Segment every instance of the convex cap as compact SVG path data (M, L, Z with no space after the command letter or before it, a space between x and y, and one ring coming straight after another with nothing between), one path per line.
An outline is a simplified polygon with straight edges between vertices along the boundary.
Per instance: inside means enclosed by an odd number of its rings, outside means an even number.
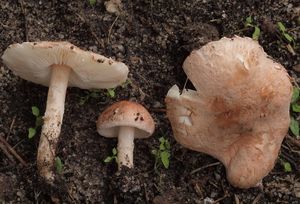
M6 49L2 57L4 63L20 77L29 81L46 86L48 86L51 78L51 65L64 65L72 69L69 79L69 86L73 87L77 87L85 89L100 88L112 88L126 81L128 72L127 66L121 62L117 62L104 56L87 51L82 50L69 42L49 42L46 41L42 42L26 42L19 44L19 43L11 45Z
M147 110L141 105L137 103L128 101L121 101L116 103L115 103L106 109L101 114L98 119L97 124L98 133L103 136L108 137L117 137L118 135L119 127L122 126L135 127L135 133L134 138L146 138L152 135L155 128L155 124L151 116Z

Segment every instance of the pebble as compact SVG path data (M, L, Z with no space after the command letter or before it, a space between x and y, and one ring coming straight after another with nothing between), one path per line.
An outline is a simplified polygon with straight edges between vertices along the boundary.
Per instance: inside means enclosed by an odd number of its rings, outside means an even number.
M17 191L17 193L16 193L18 197L23 197L23 193L21 191Z
M93 52L98 52L98 50L97 46L91 46L90 45L89 50Z

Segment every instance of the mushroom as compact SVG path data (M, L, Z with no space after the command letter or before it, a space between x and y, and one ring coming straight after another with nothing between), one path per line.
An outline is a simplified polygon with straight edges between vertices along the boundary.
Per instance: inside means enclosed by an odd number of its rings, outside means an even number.
M126 80L128 72L127 66L120 62L116 62L103 56L90 52L84 51L68 42L48 42L25 42L21 44L14 44L9 46L5 51L2 57L3 61L14 73L22 78L45 86L49 86L47 102L45 114L43 118L44 122L42 129L37 156L37 166L40 174L48 183L52 183L54 179L54 173L53 173L55 153L58 140L60 134L64 111L64 106L67 86L78 87L83 89L102 88L112 88L122 83Z
M99 134L105 137L109 138L118 137L118 144L117 148L118 154L117 159L119 171L123 165L129 168L133 168L133 160L134 138L148 138L153 134L155 127L154 121L148 111L141 105L137 103L128 101L119 101L110 106L102 112L99 116L97 123L97 130Z
M236 36L232 38L223 38L218 41L211 42L199 49L192 52L184 62L183 68L196 90L185 90L180 94L179 88L175 85L168 92L165 100L167 107L167 116L171 123L175 139L184 146L190 149L208 154L218 159L225 165L228 179L232 185L241 188L255 187L273 168L282 142L288 130L290 120L289 109L292 92L292 86L288 75L284 67L272 60L258 43L250 38L243 38Z

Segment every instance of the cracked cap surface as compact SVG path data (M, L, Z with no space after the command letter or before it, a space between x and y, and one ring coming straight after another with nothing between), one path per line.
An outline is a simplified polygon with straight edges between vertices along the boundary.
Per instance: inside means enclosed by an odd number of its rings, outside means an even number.
M248 188L256 185L273 167L283 139L288 130L290 118L289 109L292 92L292 86L288 75L284 67L270 59L257 42L249 38L233 37L235 38L223 38L218 41L211 42L200 49L192 52L183 65L184 70L197 90L184 90L181 95L178 86L173 86L169 91L166 97L167 115L172 127L175 139L184 146L193 150L206 153L220 160L225 165L228 179L232 185L242 188Z

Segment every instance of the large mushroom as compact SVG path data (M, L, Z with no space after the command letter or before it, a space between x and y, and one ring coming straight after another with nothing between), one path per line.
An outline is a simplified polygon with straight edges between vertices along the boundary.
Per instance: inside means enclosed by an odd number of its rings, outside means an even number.
M99 116L97 123L97 130L99 134L105 137L109 138L118 137L118 144L117 148L118 152L117 161L119 170L124 166L129 168L133 168L133 161L134 139L137 138L146 138L150 137L153 133L155 129L155 124L149 112L141 105L137 103L129 101L119 101L110 106L103 111Z
M128 72L127 66L120 62L116 62L103 56L90 52L82 50L70 43L66 42L25 42L23 43L10 45L5 51L2 57L3 61L14 73L22 78L45 86L49 86L46 110L45 114L43 118L44 122L40 139L37 157L37 164L40 175L48 182L52 183L54 179L54 175L53 171L55 154L57 144L61 129L64 111L65 96L67 87L78 87L83 89L102 88L112 88L122 83L126 80Z
M279 152L281 144L288 130L290 120L289 113L289 108L292 91L292 86L288 75L284 67L274 61L266 54L258 43L250 38L235 37L231 38L223 38L218 41L211 42L199 49L194 51L188 56L183 65L183 69L193 84L196 90L185 90L181 93L176 85L171 88L166 97L167 115L171 123L175 139L184 146L190 149L206 153L218 159L225 165L229 182L234 186L242 188L255 187L272 169Z

